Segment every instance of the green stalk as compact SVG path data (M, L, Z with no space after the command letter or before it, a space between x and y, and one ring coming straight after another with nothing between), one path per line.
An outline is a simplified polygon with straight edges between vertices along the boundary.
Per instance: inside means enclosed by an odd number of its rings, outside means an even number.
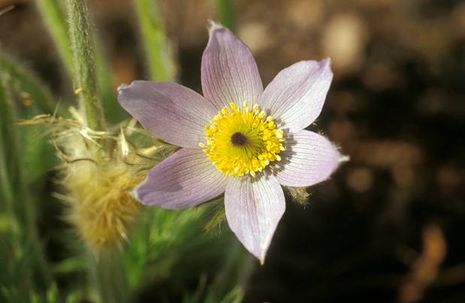
M71 42L68 33L68 25L66 21L66 14L63 8L63 3L57 0L41 0L36 2L39 11L47 27L56 46L66 71L70 79L75 79L74 69L73 54L71 51ZM125 117L122 109L116 101L115 90L112 82L110 70L102 49L98 45L95 51L96 63L96 71L98 86L104 110L105 117L114 122L118 122Z
M127 302L130 296L129 294L128 285L120 251L116 249L98 251L98 255L89 256L89 258L93 260L92 268L90 269L100 298L101 303L111 302L114 303L122 303Z
M143 44L149 69L149 75L152 80L165 81L173 80L175 77L175 70L166 36L162 17L157 0L135 0L138 21Z
M67 29L67 25L65 15L62 7L57 0L39 0L35 1L38 9L49 31L56 46L65 68L72 79L73 73L73 55L70 48L70 40Z
M52 113L55 109L53 97L51 93L41 81L35 76L33 72L13 60L8 56L0 51L0 71L6 74L8 74L12 82L19 84L21 88L32 96L35 102L40 108L44 112Z
M220 23L230 29L230 30L234 32L235 30L235 18L234 1L232 0L216 0L216 3L217 11Z
M100 131L105 130L105 123L102 106L97 95L97 81L95 67L95 54L94 45L91 36L91 31L88 13L87 2L84 0L66 0L67 8L71 46L73 56L75 79L77 86L76 91L80 97L80 107L83 112L88 127L94 130Z
M67 8L71 46L74 62L75 80L77 84L77 90L80 96L80 107L84 114L87 125L91 129L100 131L105 130L105 122L103 110L97 94L97 73L95 59L95 49L93 40L91 38L92 33L89 20L87 4L85 0L66 0ZM99 298L102 303L110 302L114 303L125 302L128 295L127 286L127 282L124 274L124 270L118 249L100 251L97 256L93 255L88 256L90 269ZM103 55L98 61L103 62Z

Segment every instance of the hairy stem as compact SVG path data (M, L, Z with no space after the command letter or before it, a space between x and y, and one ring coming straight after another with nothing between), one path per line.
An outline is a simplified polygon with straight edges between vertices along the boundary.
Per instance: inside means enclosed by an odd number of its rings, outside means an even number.
M73 56L75 79L77 85L76 92L80 97L80 105L85 117L86 123L89 128L100 131L105 129L105 123L102 106L97 95L97 82L95 66L95 54L94 45L91 36L91 30L88 13L87 1L83 0L67 0L67 9L69 25L69 31L71 42L71 48Z
M70 79L75 79L74 68L73 54L70 47L71 43L68 33L68 25L66 21L66 15L62 2L58 0L43 0L35 2L56 46L66 71ZM112 122L119 122L125 117L122 109L116 101L115 90L113 86L111 75L111 71L102 49L98 44L95 50L96 72L97 81L104 112L105 118Z

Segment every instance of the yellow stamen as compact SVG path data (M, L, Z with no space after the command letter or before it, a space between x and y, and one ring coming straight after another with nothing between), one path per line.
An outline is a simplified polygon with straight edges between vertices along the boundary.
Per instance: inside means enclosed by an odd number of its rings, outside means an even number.
M242 176L249 174L254 177L258 171L260 172L273 161L281 161L279 153L284 150L283 143L283 131L278 129L274 121L273 117L269 116L256 104L251 107L245 101L240 109L234 102L221 109L218 113L211 121L210 125L206 126L206 143L200 143L199 145L218 170L227 175Z

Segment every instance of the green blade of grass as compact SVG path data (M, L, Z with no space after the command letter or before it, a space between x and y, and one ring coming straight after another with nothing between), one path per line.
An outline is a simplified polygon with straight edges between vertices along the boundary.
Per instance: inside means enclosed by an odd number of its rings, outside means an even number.
M230 30L234 32L236 24L235 23L235 18L234 1L232 0L216 0L216 7L218 16L220 23L230 29Z
M163 23L162 15L157 0L135 0L135 3L140 32L146 56L146 60L148 64L148 72L151 79L154 80L165 81L174 80L175 76L175 70L167 40Z
M63 7L58 0L41 0L35 2L45 24L50 33L52 38L56 45L59 54L62 60L64 66L70 78L72 78L73 72L73 57L70 46L70 39L68 33L66 20Z

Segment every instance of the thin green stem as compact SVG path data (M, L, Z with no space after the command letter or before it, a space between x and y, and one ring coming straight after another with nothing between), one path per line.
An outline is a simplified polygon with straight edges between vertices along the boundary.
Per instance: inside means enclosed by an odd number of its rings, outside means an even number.
M63 2L56 0L41 0L36 2L38 8L56 46L66 71L70 79L75 79L74 69L73 54L71 51L71 42L68 33L68 25L66 21L66 14L63 6ZM103 50L97 44L95 52L96 60L96 71L98 86L102 103L104 110L105 117L112 122L118 122L125 117L122 109L116 101L115 90L113 86L110 69L105 57Z
M95 130L105 130L105 123L102 106L97 95L97 82L95 66L95 54L94 45L91 36L91 31L88 13L87 1L83 0L66 0L69 25L69 30L71 42L71 48L73 56L75 79L77 86L76 91L80 97L80 105L85 117L86 122L88 127Z
M159 5L157 0L135 0L138 21L142 40L146 54L146 59L148 63L150 79L162 81L173 80L175 77L175 70L167 40L164 27L162 16L160 12Z
M220 23L228 28L232 31L235 31L235 18L234 1L232 0L216 0L216 4L218 16Z
M73 78L73 72L74 66L73 59L73 55L70 48L71 42L68 33L65 14L62 6L58 0L38 0L36 4L41 15L54 41L65 68L71 78Z
M122 263L122 258L118 249L109 249L98 252L98 255L89 256L89 259L94 261L91 264L91 270L96 287L97 288L101 303L111 302L114 303L123 303L128 301L129 296L128 284L124 270L124 267Z

